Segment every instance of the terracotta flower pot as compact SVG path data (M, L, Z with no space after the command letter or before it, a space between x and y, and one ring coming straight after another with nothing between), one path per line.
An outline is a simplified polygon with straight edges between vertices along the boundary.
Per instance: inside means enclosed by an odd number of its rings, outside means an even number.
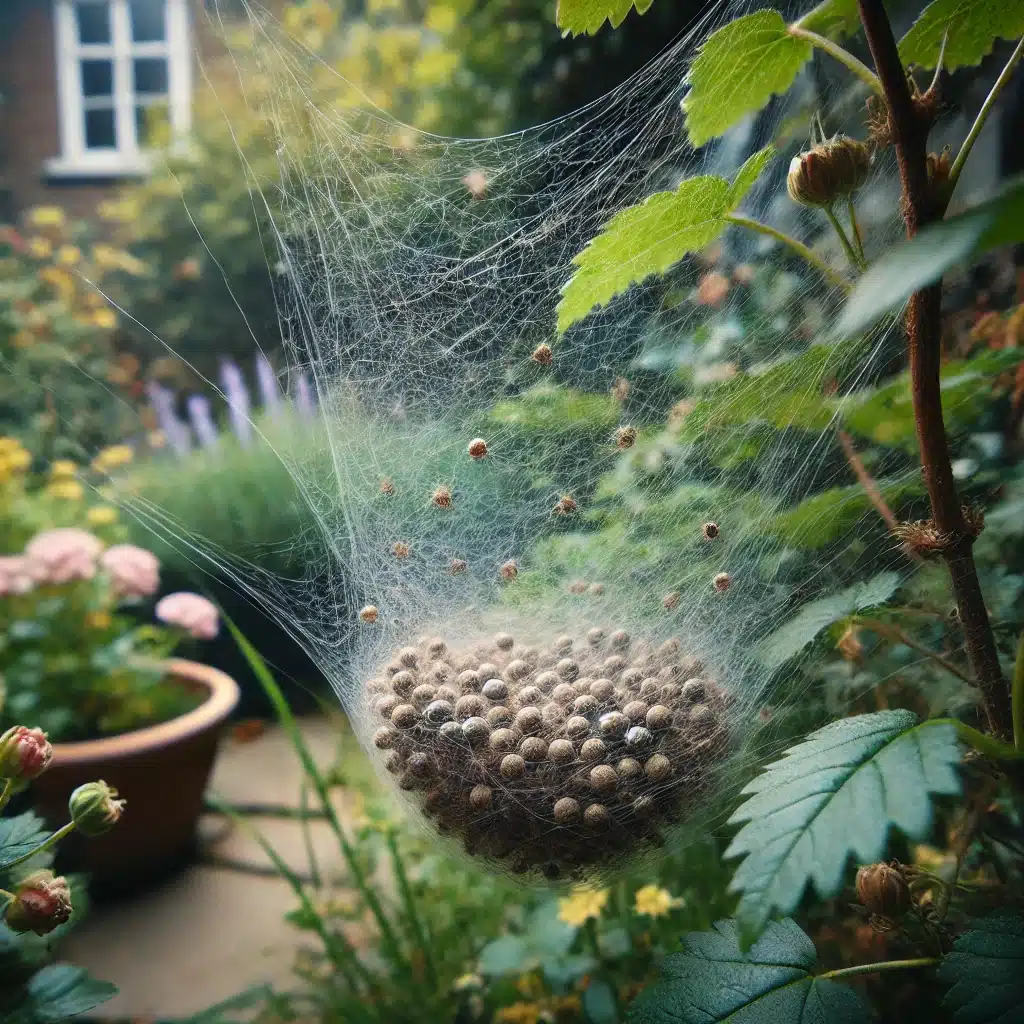
M54 744L54 757L48 769L31 786L34 808L55 828L68 821L67 802L73 788L99 778L114 787L127 802L125 813L114 829L99 837L87 838L71 833L60 846L61 869L88 872L95 888L106 891L131 889L162 876L188 859L194 850L197 823L225 721L239 700L239 688L233 679L215 668L178 658L170 663L171 679L193 691L206 693L206 699L195 710L158 725L93 741Z

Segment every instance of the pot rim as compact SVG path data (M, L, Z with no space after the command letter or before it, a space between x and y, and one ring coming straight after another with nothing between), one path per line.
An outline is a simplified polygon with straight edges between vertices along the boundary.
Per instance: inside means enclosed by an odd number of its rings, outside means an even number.
M118 761L167 747L220 725L234 709L240 697L239 686L231 676L211 666L185 659L172 659L168 661L169 675L204 687L208 692L207 698L196 708L182 715L159 724L99 739L66 743L54 743L51 767L82 764L99 760Z

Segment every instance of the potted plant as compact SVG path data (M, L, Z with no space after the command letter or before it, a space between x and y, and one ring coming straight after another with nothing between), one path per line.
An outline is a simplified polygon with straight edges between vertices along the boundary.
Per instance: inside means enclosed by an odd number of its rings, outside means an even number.
M86 846L70 837L61 854L103 888L131 886L158 876L187 857L193 848L196 824L223 724L238 700L238 687L228 676L209 667L169 656L182 640L212 639L218 632L218 610L206 599L190 592L167 595L154 606L157 622L141 621L139 613L159 590L159 562L150 551L124 542L115 507L102 504L86 507L83 472L70 462L55 462L41 482L27 474L28 456L15 440L0 441L0 523L9 553L0 558L0 669L6 686L6 704L0 715L0 728L27 719L37 722L53 742L53 758L48 772L33 783L31 796L37 810L51 822L61 816L67 792L93 778L102 778L132 802L134 812L113 843L102 837ZM119 445L100 454L91 472L104 475L131 457L131 450Z

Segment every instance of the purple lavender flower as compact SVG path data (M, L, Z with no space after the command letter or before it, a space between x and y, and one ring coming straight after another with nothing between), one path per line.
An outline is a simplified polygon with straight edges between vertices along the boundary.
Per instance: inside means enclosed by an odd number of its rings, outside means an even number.
M192 449L192 436L188 424L179 419L174 408L174 394L153 380L147 384L147 393L154 410L158 425L172 450L180 456L187 454Z
M227 402L232 428L240 444L247 447L252 437L252 425L249 417L251 405L250 397L241 371L237 364L230 360L224 360L221 365L221 382L224 395Z
M276 375L271 365L262 352L256 357L256 372L263 408L272 417L277 417L281 410L281 396L278 386Z
M307 374L303 372L298 375L296 382L295 406L300 418L311 421L315 416L315 403L312 388Z
M203 447L210 447L216 444L219 436L217 429L212 419L210 401L203 395L191 395L187 401L187 408L190 422L197 438Z

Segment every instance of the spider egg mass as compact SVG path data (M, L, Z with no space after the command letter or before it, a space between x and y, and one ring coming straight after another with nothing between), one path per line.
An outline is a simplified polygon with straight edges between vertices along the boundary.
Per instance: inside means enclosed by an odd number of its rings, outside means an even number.
M664 831L687 820L729 747L726 695L676 637L661 644L596 623L578 633L540 639L502 632L474 645L430 637L395 651L365 686L363 701L373 719L373 743L398 783L442 835L456 839L470 855L507 865L510 870L540 879L582 879L662 843Z
M483 459L488 453L488 446L486 442L483 438L475 438L468 443L467 450L469 455L474 459Z

